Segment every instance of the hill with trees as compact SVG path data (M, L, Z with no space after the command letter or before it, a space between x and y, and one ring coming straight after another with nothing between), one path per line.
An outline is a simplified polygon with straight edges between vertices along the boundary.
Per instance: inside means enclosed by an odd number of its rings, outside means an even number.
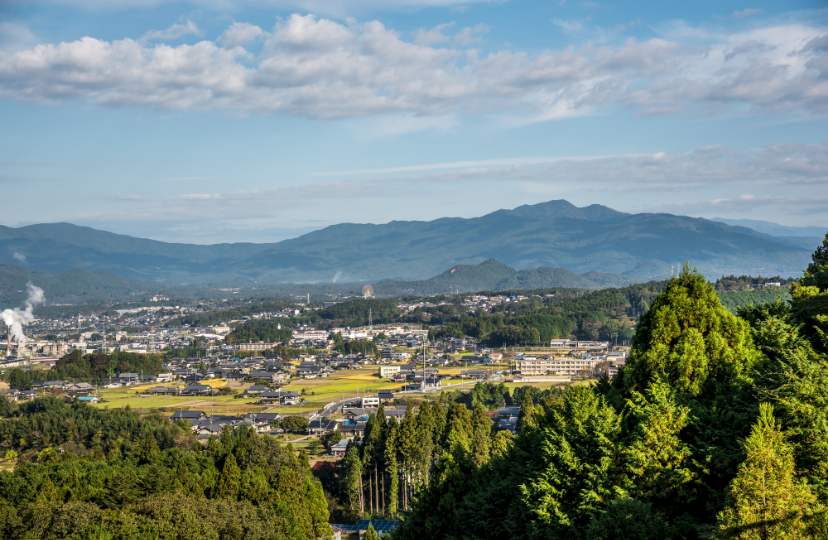
M48 303L69 303L73 304L94 303L105 301L121 301L128 298L142 297L157 293L164 288L157 283L124 278L110 273L98 271L94 272L81 268L60 272L41 271L8 264L0 264L0 305L19 306L27 296L26 286L29 282L43 289Z
M494 442L483 459L475 436L460 429L449 430L447 449L440 452L432 469L418 478L414 500L394 538L556 539L823 538L828 528L828 433L828 406L824 390L828 372L828 234L799 282L791 285L792 301L742 307L735 316L722 305L713 287L687 265L653 301L638 323L628 364L611 380L603 379L595 386L575 386L537 400L528 392L522 399L517 437ZM499 400L495 392L478 398Z
M100 539L104 538L227 539L265 540L270 538L312 540L329 536L328 513L321 485L313 476L304 453L296 457L291 447L282 445L272 437L260 435L248 426L227 429L202 448L186 422L176 424L156 414L143 418L128 409L103 411L84 404L68 405L53 397L40 398L19 406L0 396L0 441L7 460L17 462L13 472L0 472L0 537L10 539Z

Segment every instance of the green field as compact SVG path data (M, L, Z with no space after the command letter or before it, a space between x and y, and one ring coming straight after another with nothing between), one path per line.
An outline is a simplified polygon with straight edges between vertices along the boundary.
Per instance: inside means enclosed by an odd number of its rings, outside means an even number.
M289 414L306 413L323 409L328 403L370 394L374 394L383 389L397 390L403 385L378 378L376 366L357 370L342 370L336 371L325 378L313 379L295 379L282 388L299 393L305 403L293 406L259 405L254 398L235 399L233 395L213 396L161 396L145 395L135 392L146 387L137 387L101 390L98 394L105 402L94 405L99 408L120 408L128 405L132 408L142 410L163 409L170 414L176 409L191 410L201 410L209 413L211 409L216 413L239 415L251 412L279 412ZM439 368L439 373L459 377L466 367ZM468 369L485 369L493 371L502 371L508 369L508 364L500 364L489 367L475 366ZM560 384L559 383L527 383L531 386L546 388ZM247 384L240 385L230 384L239 393L251 385ZM223 380L210 381L211 386L218 387L225 385ZM528 385L526 383L506 383L509 388ZM473 385L468 385L449 389L469 390ZM459 379L452 379L451 384L459 383Z

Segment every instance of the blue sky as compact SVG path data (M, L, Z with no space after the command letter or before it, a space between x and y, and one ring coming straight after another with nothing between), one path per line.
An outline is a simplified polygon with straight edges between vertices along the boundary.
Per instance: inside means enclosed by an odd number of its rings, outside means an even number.
M42 222L66 221L141 237L200 243L279 240L334 223L472 217L498 209L564 198L580 206L596 203L629 212L665 212L697 216L760 219L795 226L828 226L828 10L823 2L638 2L378 0L324 1L6 0L0 4L0 184L4 193L0 223L11 226Z

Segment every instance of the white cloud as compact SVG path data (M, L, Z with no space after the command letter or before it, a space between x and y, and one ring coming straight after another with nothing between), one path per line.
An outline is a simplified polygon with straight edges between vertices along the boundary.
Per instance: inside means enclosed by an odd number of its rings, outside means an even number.
M183 24L174 24L170 27L164 30L158 31L150 31L145 34L138 40L140 44L145 44L151 41L162 40L176 40L188 35L201 35L202 33L198 28L196 24L189 20Z
M454 38L454 43L464 46L483 42L482 37L479 35L490 31L488 25L481 23L473 27L466 27L460 30Z
M27 259L26 256L18 252L14 252L12 256L13 256L13 258L21 262L25 263Z
M128 39L109 42L90 37L54 45L45 44L14 53L0 52L0 97L37 102L84 100L107 106L142 106L160 109L220 109L242 113L253 111L321 118L376 116L443 117L461 114L499 114L520 123L598 113L614 105L626 106L643 114L671 114L689 109L706 114L720 111L825 113L828 103L828 29L803 25L770 26L730 35L706 35L706 42L699 45L700 33L690 38L694 46L672 39L627 40L618 45L586 45L539 53L500 51L485 55L463 47L429 46L447 41L446 24L422 33L413 44L378 21L340 23L311 16L292 15L267 34L255 26L236 22L223 33L218 43L204 40L193 45L147 44ZM170 39L197 31L197 27L190 22L147 35L149 39ZM240 45L259 36L265 38L262 53L253 58ZM469 43L487 27L479 26L457 33L456 44Z
M442 32L452 27L456 22L449 22L437 26L429 30L420 29L417 34L416 39L416 44L420 46L428 46L449 41L451 38Z
M230 49L241 46L246 43L251 41L263 34L262 29L252 24L235 22L226 30L222 33L218 40L224 48Z

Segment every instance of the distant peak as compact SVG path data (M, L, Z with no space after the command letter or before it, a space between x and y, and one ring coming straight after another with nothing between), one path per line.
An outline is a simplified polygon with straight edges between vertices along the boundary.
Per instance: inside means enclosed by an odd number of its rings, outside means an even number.
M599 204L595 204L580 208L566 200L560 199L532 205L523 205L512 210L501 210L493 214L506 214L534 220L555 219L563 218L578 219L589 221L617 221L629 215Z

